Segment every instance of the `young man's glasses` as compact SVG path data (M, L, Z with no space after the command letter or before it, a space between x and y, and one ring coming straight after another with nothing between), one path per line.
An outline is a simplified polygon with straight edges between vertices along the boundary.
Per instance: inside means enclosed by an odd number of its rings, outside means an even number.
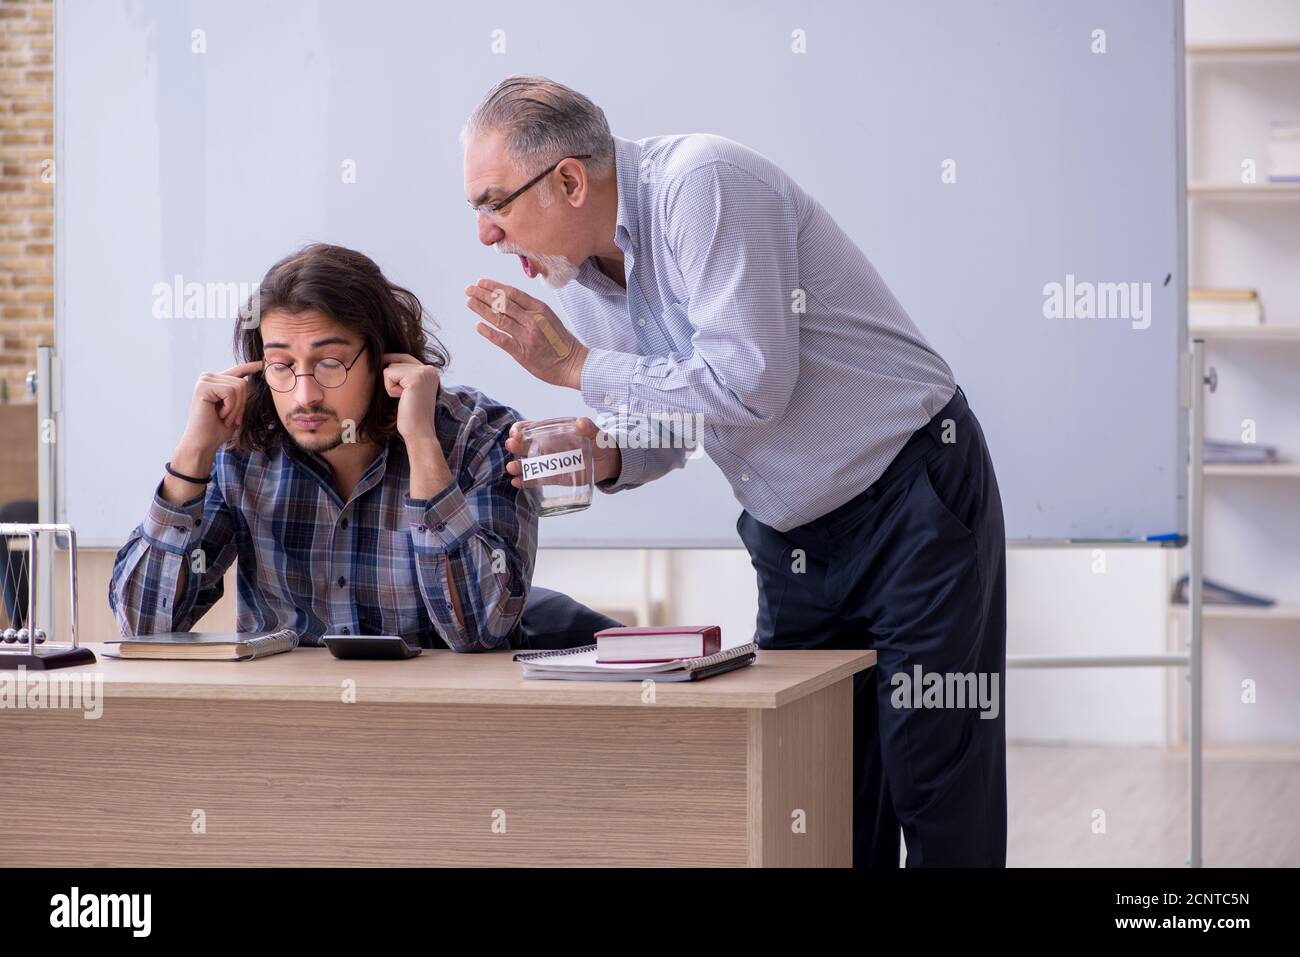
M322 388L332 389L341 387L345 382L349 371L368 346L364 345L351 362L345 365L338 359L326 358L317 362L312 372L300 374L294 373L292 366L281 362L267 364L264 369L264 376L267 383L274 391L285 393L292 392L296 387L297 378L311 375Z
M475 206L469 201L472 210L477 213L492 216L498 214L509 204L550 173L562 162L566 159L590 159L592 154L580 154L561 158L502 200Z

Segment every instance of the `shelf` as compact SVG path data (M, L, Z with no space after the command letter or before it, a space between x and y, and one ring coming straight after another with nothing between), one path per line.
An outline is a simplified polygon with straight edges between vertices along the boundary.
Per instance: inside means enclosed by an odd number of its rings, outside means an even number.
M1236 341L1287 341L1300 343L1300 324L1290 325L1273 325L1263 324L1256 326L1205 326L1188 328L1189 339L1198 338L1217 341L1231 340Z
M1203 620L1253 620L1285 622L1290 621L1300 621L1300 603L1280 603L1269 607L1203 604ZM1169 611L1171 615L1186 617L1189 608L1185 605L1170 604Z
M1300 197L1300 182L1260 182L1251 184L1243 183L1196 181L1187 183L1187 192L1189 196L1202 196L1232 198L1246 197L1261 198L1278 198Z
M1300 463L1288 463L1268 464L1204 463L1203 474L1209 476L1263 478L1300 478Z

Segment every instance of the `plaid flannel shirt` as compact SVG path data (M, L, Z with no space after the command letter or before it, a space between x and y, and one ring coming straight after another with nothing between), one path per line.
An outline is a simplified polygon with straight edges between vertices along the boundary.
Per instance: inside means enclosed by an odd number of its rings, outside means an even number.
M269 453L241 453L224 446L217 453L206 493L177 506L165 501L157 488L143 520L116 555L108 599L123 636L189 630L223 594L223 573L237 559L237 629L242 632L291 628L306 645L319 645L323 634L391 634L434 648L438 639L457 652L516 646L535 559L537 519L532 493L511 486L504 443L518 413L467 387L442 385L434 427L455 481L429 499L409 498L410 464L403 441L397 435L381 450L344 503L325 460L289 441ZM451 590L456 590L465 623L454 614ZM188 569L182 593L176 593L182 562Z

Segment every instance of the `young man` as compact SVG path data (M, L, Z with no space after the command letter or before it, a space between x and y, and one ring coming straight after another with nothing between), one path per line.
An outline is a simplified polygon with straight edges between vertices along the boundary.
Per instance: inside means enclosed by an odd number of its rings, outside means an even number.
M395 634L426 646L471 651L516 646L535 557L537 519L530 494L512 486L504 443L518 413L467 387L440 384L448 354L422 327L422 308L414 295L388 281L374 262L357 251L315 244L273 266L259 286L260 324L241 319L234 334L238 365L219 374L203 373L196 384L186 426L143 520L117 555L108 597L123 635L189 630L223 594L223 573L238 559L238 631L292 628L306 645L318 645L323 634Z

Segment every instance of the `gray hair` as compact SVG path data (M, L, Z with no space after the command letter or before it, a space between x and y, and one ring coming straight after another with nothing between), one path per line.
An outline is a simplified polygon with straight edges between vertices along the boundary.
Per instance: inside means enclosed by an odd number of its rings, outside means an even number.
M466 145L470 138L484 132L501 132L504 136L507 156L518 171L531 175L567 156L591 154L587 164L595 173L613 172L614 166L613 138L604 112L587 97L555 81L536 75L515 75L502 80L488 93L471 114L461 134L461 144Z

